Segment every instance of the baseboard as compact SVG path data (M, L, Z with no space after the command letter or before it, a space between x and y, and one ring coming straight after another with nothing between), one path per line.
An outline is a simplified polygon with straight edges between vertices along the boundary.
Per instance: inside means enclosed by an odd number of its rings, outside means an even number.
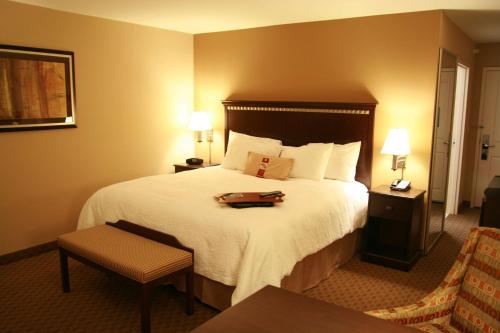
M22 259L30 257L35 256L42 253L57 249L57 241L53 241L46 243L42 244L18 251L6 254L0 256L0 265L11 263Z
M470 201L463 200L458 206L458 213L460 213L465 209L470 207Z

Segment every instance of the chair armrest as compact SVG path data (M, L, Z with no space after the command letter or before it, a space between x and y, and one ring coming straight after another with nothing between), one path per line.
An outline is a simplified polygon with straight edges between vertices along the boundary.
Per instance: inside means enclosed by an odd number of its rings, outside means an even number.
M400 307L369 311L366 312L367 314L403 325L411 325L434 320L440 318L446 317L451 315L455 301L454 300L436 305L422 305L421 303L417 303L410 305Z
M488 228L472 228L460 251L459 255L443 281L436 289L418 302L414 304L399 307L368 311L366 313L370 315L405 325L414 325L425 322L430 323L446 323L450 319L464 276L476 247L480 236Z
M434 320L439 318L441 322L443 318L451 315L457 296L460 285L456 284L455 286L440 286L433 292L429 294L418 302L413 304L397 307L367 311L366 313L370 315L404 325L411 325Z

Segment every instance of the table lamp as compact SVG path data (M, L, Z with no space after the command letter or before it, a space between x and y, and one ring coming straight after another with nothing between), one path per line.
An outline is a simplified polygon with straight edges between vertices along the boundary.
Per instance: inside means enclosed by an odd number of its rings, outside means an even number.
M206 141L209 145L209 164L211 164L211 144L213 141L213 129L207 113L203 111L192 112L191 119L189 125L189 129L194 131L195 137L196 142L202 142Z
M403 180L406 160L406 156L410 154L410 150L408 133L406 129L402 128L397 128L390 130L384 143L381 153L386 154L393 155L392 164L392 170L396 171L397 169L401 169L401 180Z

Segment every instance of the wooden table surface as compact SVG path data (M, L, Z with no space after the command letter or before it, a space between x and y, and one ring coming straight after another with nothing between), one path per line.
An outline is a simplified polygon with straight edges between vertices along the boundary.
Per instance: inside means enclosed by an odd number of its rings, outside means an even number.
M240 333L271 332L319 332L340 333L344 332L355 333L392 333L409 333L418 331L412 328L402 326L352 310L314 299L279 288L267 286L235 306L230 308L206 322L191 332L195 333L236 332Z

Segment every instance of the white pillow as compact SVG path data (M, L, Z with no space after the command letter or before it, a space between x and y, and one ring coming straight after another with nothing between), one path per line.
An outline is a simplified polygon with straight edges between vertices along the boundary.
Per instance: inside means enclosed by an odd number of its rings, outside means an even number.
M357 163L359 156L361 146L361 142L360 141L342 145L340 144L334 144L332 149L331 154L325 174L325 178L334 179L351 182L355 181L356 169Z
M294 159L294 163L289 175L289 177L300 178L305 178L315 180L320 180L324 178L325 172L333 145L333 143L326 144L320 143L310 143L310 144L298 147L283 146L280 157Z
M222 167L228 169L236 169L242 171L246 168L245 167L249 151L255 152L261 154L271 156L279 156L282 146L280 140L252 136L231 131L230 130L227 151L222 163Z

